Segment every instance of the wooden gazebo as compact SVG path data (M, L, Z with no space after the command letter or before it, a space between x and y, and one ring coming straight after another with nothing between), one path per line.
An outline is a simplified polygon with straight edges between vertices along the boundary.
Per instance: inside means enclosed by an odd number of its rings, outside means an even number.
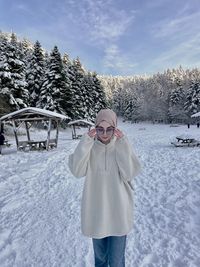
M76 130L77 128L82 126L84 127L88 127L88 129L89 131L91 127L95 125L91 122L83 119L78 119L80 120L75 120L68 123L68 125L72 127L72 139L77 139L81 137L82 136L81 134L77 134Z
M57 147L58 139L59 124L61 120L69 119L68 117L61 114L43 109L41 109L33 107L27 107L8 114L0 118L0 125L4 122L11 122L13 127L17 148L18 150L22 149L23 150L45 149L49 150L48 149L53 147ZM32 127L33 123L39 123L43 122L47 123L48 127L47 132L47 136L45 140L36 141L31 139L30 137L30 133L29 129ZM25 125L27 137L27 141L19 141L18 135L18 131L19 129L24 123ZM53 139L50 138L50 135L52 126L53 124L56 129L56 137Z

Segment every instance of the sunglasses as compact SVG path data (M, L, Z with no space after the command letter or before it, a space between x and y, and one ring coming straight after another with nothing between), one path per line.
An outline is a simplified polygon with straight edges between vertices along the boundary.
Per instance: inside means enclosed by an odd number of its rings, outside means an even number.
M115 128L113 127L109 127L105 129L102 127L96 127L97 136L98 135L103 135L106 131L106 135L110 135L108 136L113 135Z

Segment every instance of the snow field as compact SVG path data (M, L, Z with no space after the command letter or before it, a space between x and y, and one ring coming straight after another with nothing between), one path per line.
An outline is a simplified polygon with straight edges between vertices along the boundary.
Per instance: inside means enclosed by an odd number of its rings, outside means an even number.
M82 235L80 228L80 209L84 178L77 179L72 176L67 165L68 155L72 153L79 140L71 140L71 131L60 131L58 148L47 152L16 152L14 148L7 148L3 151L4 155L0 157L0 267L45 267L90 267L94 266L92 240ZM134 179L134 189L135 209L134 213L135 225L134 229L128 234L126 252L126 267L200 267L199 249L200 245L200 175L199 169L200 164L200 149L196 147L192 148L176 148L169 144L172 138L181 134L189 134L200 140L200 130L193 126L188 130L186 126L172 127L168 125L132 124L119 122L119 126L127 135L142 163L142 173Z

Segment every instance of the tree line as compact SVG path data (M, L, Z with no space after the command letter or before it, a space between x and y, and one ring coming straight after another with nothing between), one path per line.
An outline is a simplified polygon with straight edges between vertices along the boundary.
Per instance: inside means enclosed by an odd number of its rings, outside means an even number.
M99 76L103 85L106 90L106 94L108 99L108 103L110 103L115 111L126 120L134 122L141 121L154 121L169 123L187 123L192 122L191 115L200 111L200 70L197 68L191 69L184 69L180 66L176 69L168 69L162 73L158 73L151 76L130 76L126 77L120 76Z
M26 39L19 41L15 33L9 34L0 32L0 100L1 114L27 107L36 107L65 114L70 120L83 118L90 120L94 120L96 113L102 108L106 107L106 98L104 90L98 77L96 72L90 72L84 69L78 57L72 61L66 53L62 57L57 46L55 46L49 55L43 48L38 40L34 45Z
M198 68L190 69L183 69L181 66L176 69L168 69L163 73L158 73L151 76L144 75L140 76L113 76L99 75L95 72L90 72L85 69L78 58L71 60L66 52L62 57L57 46L55 46L49 55L42 47L38 40L33 44L24 38L21 42L14 33L8 34L0 32L0 115L18 109L29 106L42 108L61 113L66 115L71 119L85 118L93 121L98 111L102 108L109 107L113 109L126 120L133 121L142 121L179 122L190 122L192 114L200 111L200 71Z

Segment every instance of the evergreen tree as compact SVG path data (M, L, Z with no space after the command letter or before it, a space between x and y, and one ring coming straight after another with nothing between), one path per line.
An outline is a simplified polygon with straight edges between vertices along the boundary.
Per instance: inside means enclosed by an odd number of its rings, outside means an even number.
M175 88L169 94L169 120L172 122L183 122L186 118L184 107L185 95L185 91L184 93L182 82L179 77L176 77L175 80L175 85L174 83Z
M62 101L62 106L66 114L72 119L73 117L75 107L73 101L74 93L72 89L72 83L75 79L75 75L72 70L72 63L67 54L65 53L63 57L63 69L65 77L66 89L65 89Z
M37 107L42 108L64 114L64 111L62 107L63 96L66 89L65 76L64 74L62 61L61 56L58 50L57 46L55 46L50 55L50 59L49 66L46 71L43 82L40 95L40 98L37 104Z
M23 39L20 43L20 46L23 51L25 56L29 54L34 50L34 46L33 45L28 39L24 38Z
M123 98L122 105L122 115L124 118L125 112L126 110L130 100L131 93L129 92L127 91L129 90L124 90Z
M117 115L122 116L123 114L123 105L124 95L124 91L122 87L119 87L118 89L114 91L113 96L112 107L115 111Z
M7 47L8 43L8 39L5 34L0 31L0 59L2 62L2 58L1 58L3 55Z
M28 85L29 97L29 105L33 107L36 107L37 103L39 100L40 92L42 85L44 77L44 65L45 65L43 53L41 46L42 45L38 42L40 41L36 41L32 55L29 62L26 64L28 64L26 74L26 80Z
M94 105L93 92L95 88L94 87L92 77L90 73L86 73L88 74L85 74L82 81L81 92L82 95L84 100L83 101L82 103L83 117L84 118L87 120L93 120L94 116Z
M129 100L128 101L128 102L125 108L124 114L124 118L127 120L132 120L133 105L133 100L131 99Z
M199 111L200 111L200 86L199 81L192 81L191 85L188 91L186 97L185 108L186 112L187 110L188 116L190 116L195 113Z
M5 91L4 84L4 75L6 75L5 70L6 66L5 65L3 65L7 63L4 61L6 50L8 43L8 39L6 35L0 31L0 116L3 116L6 112L6 110L9 110L10 112L10 106L9 101L10 99L9 94L6 89Z
M78 57L76 60L73 60L73 64L71 70L74 75L73 77L72 84L72 90L74 94L73 97L73 101L75 109L73 115L73 119L78 119L85 118L85 111L86 113L84 102L85 101L84 96L84 79L85 71Z
M135 122L139 119L140 109L139 99L134 95L130 95L129 98L128 102L126 108L125 106L124 117L125 119L130 121L132 122L136 121Z
M95 102L94 110L95 115L98 111L107 107L106 97L104 89L100 81L97 77L97 73L95 72L94 71L92 75L94 86L94 90L95 88L94 95L94 104Z
M8 100L13 110L22 108L27 106L28 98L28 93L26 87L27 85L25 81L25 65L23 61L23 54L19 47L16 36L14 33L11 36L11 40L6 45L1 52L0 58L1 62L0 67L1 92Z

